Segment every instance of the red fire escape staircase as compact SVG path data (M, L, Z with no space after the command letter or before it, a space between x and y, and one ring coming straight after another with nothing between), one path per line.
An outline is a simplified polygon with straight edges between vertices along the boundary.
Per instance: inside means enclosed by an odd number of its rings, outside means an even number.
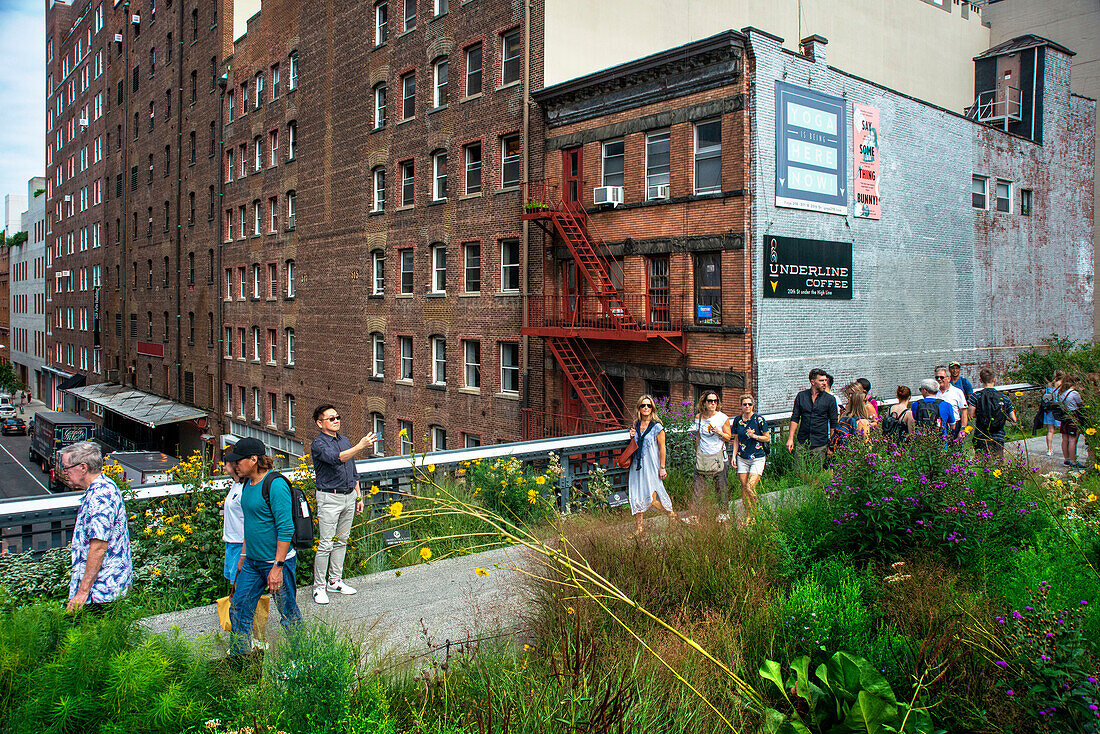
M595 423L607 429L616 427L619 423L618 417L607 403L597 381L590 373L587 364L596 363L591 353L585 346L583 341L566 337L546 337L547 344L566 377L581 400L589 414Z

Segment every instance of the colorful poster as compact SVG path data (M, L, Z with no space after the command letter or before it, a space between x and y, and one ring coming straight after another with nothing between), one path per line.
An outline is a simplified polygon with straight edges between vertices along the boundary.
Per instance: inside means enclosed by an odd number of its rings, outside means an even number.
M847 170L847 124L846 103L844 99L776 80L775 84L776 114L776 206L842 215L848 215Z
M859 218L881 219L879 146L880 138L879 109L854 103L853 119L854 167L855 216Z

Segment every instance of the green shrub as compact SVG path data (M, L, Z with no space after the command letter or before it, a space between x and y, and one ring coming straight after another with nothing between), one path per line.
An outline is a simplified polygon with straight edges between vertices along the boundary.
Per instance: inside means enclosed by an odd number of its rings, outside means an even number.
M63 601L68 599L71 562L69 548L48 550L39 556L29 553L0 553L0 611L41 600Z
M1083 377L1089 373L1100 371L1100 344L1086 342L1079 344L1075 341L1052 334L1049 338L1047 347L1027 350L1018 354L1014 364L1005 374L1006 379L1044 386L1051 380L1056 369L1060 369Z
M842 650L851 651L862 656L872 649L871 638L877 625L871 602L874 580L867 572L857 570L840 558L830 558L814 564L805 578L795 582L786 597L779 601L788 653L830 654Z

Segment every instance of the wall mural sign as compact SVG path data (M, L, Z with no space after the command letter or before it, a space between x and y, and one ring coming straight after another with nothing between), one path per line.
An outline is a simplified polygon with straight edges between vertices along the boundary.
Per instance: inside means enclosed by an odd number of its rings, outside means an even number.
M881 216L880 193L880 163L879 150L880 138L879 109L859 104L853 104L853 152L854 160L853 185L855 196L855 217L879 220Z
M843 99L776 80L776 145L777 149L776 206L844 215L848 214L847 171L847 106Z
M765 236L763 244L763 297L769 298L849 300L853 299L852 280L852 244L848 243L773 236Z

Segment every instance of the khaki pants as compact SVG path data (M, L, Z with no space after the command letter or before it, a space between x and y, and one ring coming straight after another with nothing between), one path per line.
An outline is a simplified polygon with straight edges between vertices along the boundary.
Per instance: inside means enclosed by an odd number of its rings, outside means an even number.
M353 523L356 509L356 492L346 494L318 491L316 495L319 540L314 563L314 584L318 587L323 586L326 581L334 584L342 579L347 544Z

